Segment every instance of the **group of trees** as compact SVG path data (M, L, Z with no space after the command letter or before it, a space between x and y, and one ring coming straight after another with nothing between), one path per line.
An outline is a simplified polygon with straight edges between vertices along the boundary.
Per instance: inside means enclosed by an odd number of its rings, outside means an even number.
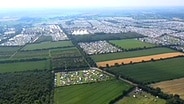
M126 49L121 47L115 44L108 42L111 44L116 47L120 49L124 52L135 51L141 50L150 49L162 47L164 46L161 46L157 45L152 47L145 47L147 46L134 48Z
M0 74L0 103L3 104L52 104L53 102L53 89L54 85L53 80L54 77L51 71L45 70L41 71L37 70L33 71L20 72L10 73L4 73Z
M75 57L61 58L53 58L52 61L52 66L54 70L67 70L65 69L69 70L72 70L76 68L83 68L88 67L87 63L85 61L82 56L77 56L79 57Z

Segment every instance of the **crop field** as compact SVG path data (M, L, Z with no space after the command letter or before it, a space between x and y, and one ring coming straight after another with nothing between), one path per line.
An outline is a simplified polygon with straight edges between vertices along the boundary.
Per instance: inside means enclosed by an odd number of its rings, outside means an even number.
M176 51L166 48L154 48L152 49L139 50L135 51L123 52L113 53L105 54L93 55L91 56L93 60L95 60L97 62L107 61L111 60L120 59L128 58L137 57L143 56L154 55L158 54L167 53L176 52Z
M114 40L108 41L111 43L115 45L116 46L120 47L124 49L130 49L141 48L145 48L154 47L155 45L148 43L143 42L138 40L132 39L126 39L124 40Z
M131 86L123 82L122 82L115 80L109 80L111 81L106 81L95 83L88 84L76 85L63 87L59 87L55 89L54 98L54 103L57 104L107 104L113 99L122 94L123 91L126 91L131 88Z
M82 56L78 57L68 58L53 58L52 61L52 67L53 69L68 70L72 70L74 68L81 68L88 67L88 65Z
M48 41L52 41L52 37L50 36L45 36L43 35L41 36L34 42L38 43Z
M12 55L21 47L0 47L0 57L1 59L6 58L12 57L10 56Z
M160 87L162 91L169 94L176 94L180 95L180 98L184 99L184 78L179 78L181 79L178 79L166 81L161 82L151 85L152 86L155 88L159 87L159 89Z
M123 76L131 78L137 81L142 82L147 84L148 83L152 83L156 82L169 80L179 78L184 77L184 69L183 71L184 65L184 58L182 57L178 58L176 58L164 60L148 62L144 63L134 64L126 65L117 67L109 68L108 70L119 75L123 75Z
M40 50L36 51L20 51L15 54L11 59L23 59L36 58L45 58L49 57L49 51L47 50Z
M33 44L29 44L25 46L22 50L40 50L45 49L58 48L65 47L69 47L73 46L72 42L70 41L60 41L56 42L45 42Z
M115 64L122 65L127 64L138 63L148 61L150 61L164 59L171 58L179 56L184 56L184 53L176 52L172 52L174 53L169 53L161 54L146 56L131 58L120 59L116 60L105 61L101 62L97 62L97 66L100 67L107 67L107 63L108 65L109 66L115 66Z
M89 83L93 82L106 81L112 79L112 77L110 77L110 76L103 73L101 71L95 70L90 69L90 70L73 71L67 72L61 72L55 73L55 86L64 86L78 84Z
M11 52L13 51L13 52L17 51L20 47L2 47L1 45L0 50L0 52L8 52L6 51Z
M121 100L116 103L117 104L166 104L166 101L164 100L151 95L151 94L144 92L140 93L142 94L131 94L125 97Z
M59 58L63 57L62 58L70 57L74 57L81 56L81 55L77 48L76 47L73 47L69 48L65 48L67 49L63 48L59 49L54 49L50 51L51 55L51 57L56 58L61 57Z
M38 58L46 58L50 57L55 58L62 57L66 58L67 57L74 57L81 56L81 55L77 48L75 47L71 47L69 48L59 48L46 50L42 50L26 51L20 51L16 53L16 54L11 57L11 59L23 59Z
M0 63L0 73L10 72L23 71L28 70L32 70L39 69L37 70L49 69L50 64L48 60L43 60L41 61L34 61L20 62L5 63Z
M64 51L78 49L75 47L69 47L65 48L61 48L51 49L50 48L51 52L55 53L56 52L57 53L59 51Z

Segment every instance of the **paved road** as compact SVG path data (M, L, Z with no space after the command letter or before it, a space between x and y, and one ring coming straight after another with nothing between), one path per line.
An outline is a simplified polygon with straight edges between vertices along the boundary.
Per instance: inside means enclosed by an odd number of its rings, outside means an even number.
M119 78L119 79L130 84L130 85L137 86L138 86L138 85L128 80L124 79L120 77Z

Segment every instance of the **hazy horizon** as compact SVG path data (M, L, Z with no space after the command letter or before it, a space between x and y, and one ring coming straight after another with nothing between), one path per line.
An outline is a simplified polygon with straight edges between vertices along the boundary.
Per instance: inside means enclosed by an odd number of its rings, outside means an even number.
M41 9L48 8L63 8L67 9L74 8L96 8L113 7L119 7L123 8L130 7L161 7L180 6L184 6L184 1L182 0L146 0L92 0L68 0L64 1L58 0L7 0L5 1L6 0L2 1L0 5L0 9L38 9L43 8Z

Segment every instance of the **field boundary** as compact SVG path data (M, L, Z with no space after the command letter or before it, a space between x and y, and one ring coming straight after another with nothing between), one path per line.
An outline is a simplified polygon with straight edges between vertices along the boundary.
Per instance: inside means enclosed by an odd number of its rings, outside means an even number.
M178 94L182 100L183 98L184 100L184 92L182 90L184 87L184 78L178 78L180 79L175 79L171 80L163 81L153 84L149 85L152 86L154 88L155 88L159 87L162 91L168 94Z
M121 59L106 61L101 62L97 62L97 66L100 67L110 67L114 66L127 64L138 63L147 61L151 61L165 59L177 57L182 56L184 56L184 53L178 52L171 52L173 53L168 53L153 55L145 56L130 58Z

